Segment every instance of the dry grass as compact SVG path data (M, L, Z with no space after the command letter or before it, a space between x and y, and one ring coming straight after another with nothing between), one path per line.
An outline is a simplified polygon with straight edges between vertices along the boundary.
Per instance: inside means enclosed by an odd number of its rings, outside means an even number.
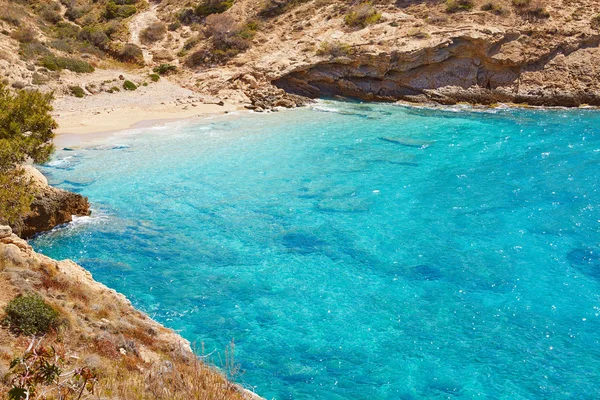
M65 368L90 367L98 377L95 396L88 398L185 400L192 399L220 400L227 399L245 399L243 393L223 375L191 353L186 342L133 308L124 298L112 291L83 278L80 270L69 270L72 266L35 256L27 249L21 252L23 258L10 261L2 255L7 246L0 241L0 309L19 293L35 292L41 295L47 303L58 310L64 322L59 330L46 335L44 342L46 346L53 346L66 363ZM0 373L7 371L9 360L23 353L30 339L23 336L16 336L3 327L0 330ZM0 376L0 393L7 393L9 381ZM228 362L229 371L235 371L235 362Z

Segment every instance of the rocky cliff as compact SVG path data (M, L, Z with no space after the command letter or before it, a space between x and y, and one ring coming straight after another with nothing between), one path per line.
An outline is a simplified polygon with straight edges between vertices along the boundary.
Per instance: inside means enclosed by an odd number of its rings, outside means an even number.
M191 350L189 342L171 330L164 327L133 307L124 296L94 280L89 272L70 260L56 261L34 251L24 240L13 234L8 226L0 226L0 310L4 308L9 301L19 294L34 292L39 294L60 313L63 323L59 331L46 335L45 344L54 346L57 352L66 362L65 369L87 366L97 374L99 381L96 394L101 398L126 399L188 399L192 398L213 399L261 399L254 394L228 382L220 372L198 360ZM26 351L29 338L14 335L4 325L0 330L0 394L6 393L11 380L5 378L10 360Z
M0 37L0 72L17 85L37 87L65 95L72 94L72 85L77 83L83 90L80 95L92 96L104 90L121 97L113 83L105 85L91 73L81 74L48 70L38 55L70 56L66 49L82 49L80 57L99 68L106 65L106 58L115 57L114 49L128 45L139 56L135 62L140 72L153 73L153 68L163 65L169 78L198 93L257 109L301 105L306 101L292 93L308 97L345 96L368 100L394 100L485 103L504 102L556 106L600 105L600 3L594 0L379 0L373 2L325 0L195 0L184 4L174 0L147 3L143 0L133 1L132 15L106 19L107 0L100 0L90 5L82 1L74 1L56 9L55 22L43 22L39 8L10 4L6 10L38 27L36 40L24 35L9 17L0 18L0 25L6 34Z
M31 166L24 166L26 173L25 178L31 180L35 192L35 196L31 207L31 211L11 226L16 235L26 238L30 237L37 233L50 230L59 225L72 221L73 216L83 216L90 215L88 199L78 194L59 189L49 186L47 180L38 170Z

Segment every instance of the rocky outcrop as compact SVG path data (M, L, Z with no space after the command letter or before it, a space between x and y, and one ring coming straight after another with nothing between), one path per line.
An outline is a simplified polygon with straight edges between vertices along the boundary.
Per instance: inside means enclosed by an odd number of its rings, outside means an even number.
M35 190L35 197L32 203L30 212L18 221L13 224L12 228L17 235L26 238L30 237L37 233L50 230L59 225L72 221L73 216L81 216L90 215L89 204L87 198L78 194L55 188L49 186L45 177L37 170L33 167L29 166L25 166L26 176L33 182L33 186Z
M600 35L579 35L556 40L549 40L533 50L530 37L519 31L489 33L473 32L440 40L410 51L357 52L299 68L273 81L275 85L289 92L313 98L339 96L368 100L387 101L403 100L424 102L431 101L446 104L461 102L488 104L500 102L522 103L541 106L578 106L584 104L600 106L600 70L596 67L600 61Z
M194 386L207 385L200 390L213 391L204 394L201 398L214 399L258 400L263 399L254 393L228 381L219 371L197 359L188 341L172 330L166 328L135 308L125 296L94 280L91 273L71 260L57 261L35 252L26 241L13 234L10 227L0 225L0 308L4 307L14 296L34 291L60 311L64 324L59 345L70 367L85 365L99 372L98 398L134 398L123 395L134 393L142 398L182 398L188 392L193 399L200 392ZM0 371L6 371L9 360L24 350L22 340L5 329L0 329L1 352ZM8 381L0 380L0 393L6 393ZM44 340L47 345L53 345L54 335L49 335Z

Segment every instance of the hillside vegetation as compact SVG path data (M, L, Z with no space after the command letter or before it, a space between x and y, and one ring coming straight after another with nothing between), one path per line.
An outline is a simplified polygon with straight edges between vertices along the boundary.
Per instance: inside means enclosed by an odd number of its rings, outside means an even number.
M388 0L343 2L334 0L227 0L175 1L116 0L10 1L4 1L5 13L1 19L0 70L11 85L55 90L58 94L76 95L67 85L75 74L93 79L95 67L145 71L148 77L156 68L168 71L169 78L200 93L221 97L240 104L253 103L257 108L301 104L298 98L285 95L280 89L310 97L337 95L382 100L434 100L444 102L466 101L479 102L510 101L538 104L576 105L599 102L598 71L600 32L600 3L591 0ZM90 85L83 84L79 97L104 91L116 94L114 81L94 82ZM153 84L150 78L138 84Z

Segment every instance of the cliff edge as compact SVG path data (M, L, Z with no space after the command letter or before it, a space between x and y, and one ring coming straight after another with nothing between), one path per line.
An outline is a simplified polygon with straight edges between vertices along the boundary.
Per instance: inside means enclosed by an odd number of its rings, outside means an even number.
M134 399L156 398L161 399L259 399L259 397L227 381L219 371L198 360L192 352L189 342L171 330L164 327L133 307L124 296L94 280L89 272L70 260L57 261L37 253L22 239L12 233L9 227L0 225L0 308L4 309L10 300L21 294L37 293L49 304L58 311L62 320L61 328L45 336L43 342L54 347L69 368L85 366L91 368L98 377L97 398ZM0 393L6 393L10 386L10 376L7 376L9 362L24 352L31 338L13 334L5 326L0 329Z

